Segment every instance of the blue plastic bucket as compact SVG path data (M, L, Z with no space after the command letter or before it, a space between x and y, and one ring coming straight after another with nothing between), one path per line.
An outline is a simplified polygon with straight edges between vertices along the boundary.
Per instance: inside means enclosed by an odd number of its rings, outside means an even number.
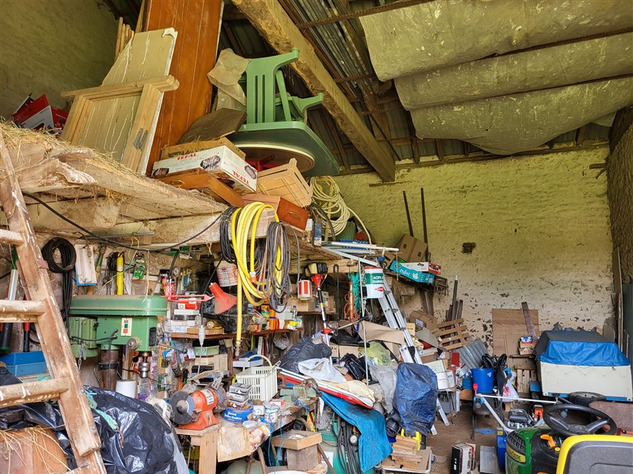
M471 368L473 386L475 383L478 386L477 391L484 394L493 392L494 382L494 369L488 368L476 368L472 369Z
M505 466L506 444L506 435L501 431L497 431L497 454L498 464L501 471L505 472Z

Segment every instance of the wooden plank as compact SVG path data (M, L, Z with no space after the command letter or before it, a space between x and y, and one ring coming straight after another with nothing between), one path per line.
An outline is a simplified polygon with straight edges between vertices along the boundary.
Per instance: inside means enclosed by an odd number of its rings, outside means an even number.
M176 144L195 120L209 112L211 105L211 97L212 87L206 75L215 66L223 6L223 2L215 0L172 0L168 2L160 0L147 0L144 23L144 30L173 27L180 33L175 47L170 72L182 83L178 90L165 96L157 124L154 142L149 158L147 170L151 171L154 162L158 159L161 149L165 146Z
M122 201L116 197L89 198L78 200L71 200L48 203L48 205L69 219L75 222L80 222L82 226L92 231L111 228L118 222ZM68 223L40 204L29 204L27 208L31 217L33 227L37 230L62 231L77 231L77 228Z
M500 355L505 354L510 355L514 355L518 354L518 342L521 336L527 335L524 316L522 309L492 309L493 355ZM539 334L538 323L538 311L534 310L530 310L530 317L533 322L536 333Z
M210 214L223 211L227 206L216 202L207 197L195 195L185 190L179 189L148 178L132 174L125 168L112 161L107 161L95 156L91 150L85 149L80 149L73 152L61 153L55 156L61 161L93 177L100 188L109 191L132 197L147 206L167 207L172 209L173 215L185 215Z
M232 206L243 207L244 203L242 195L227 185L203 170L191 170L180 173L176 173L162 178L156 178L160 181L170 185L184 189L199 189L207 191L216 197L226 202Z
M535 341L538 339L531 317L529 307L527 302L521 302L526 328L526 329L530 337Z
M0 408L4 408L21 404L45 401L56 399L63 393L67 391L70 383L67 379L60 379L55 379L1 386L0 389Z
M161 103L163 96L162 92L151 84L146 84L143 89L133 123L131 127L128 140L124 150L121 162L133 170L140 174L144 174L145 172L154 135Z
M211 243L219 242L219 231L220 223L219 218L212 227L207 228L218 215L200 215L177 218L173 218L143 221L116 225L101 234L105 236L112 235L123 235L146 234L152 235L152 245L157 246L171 245L199 234L194 238L188 241L188 245L204 245ZM257 238L265 237L268 226L274 219L273 211L267 208L262 214L256 233Z
M23 192L34 193L65 189L82 186L96 184L95 180L90 176L72 168L56 159L52 158L41 162L34 166L22 168L17 174L19 183Z
M179 87L179 83L176 78L170 75L155 77L123 83L98 86L91 88L61 92L60 95L67 100L71 100L79 96L94 100L101 99L106 99L116 97L123 97L140 93L145 86L149 84L162 91L170 91L175 90Z
M21 245L24 241L22 234L17 232L13 232L8 230L0 229L0 241L6 243L13 245Z
M117 84L168 75L178 34L174 28L166 27L152 31L148 31L136 34L117 58L114 64L104 79L102 85Z
M323 92L325 97L323 104L340 128L359 151L385 181L395 181L395 157L392 151L383 143L378 142L342 91L320 61L313 48L292 21L279 2L272 2L268 0L233 0L234 4L243 12L259 32L278 53L285 53L294 47L300 50L299 60L290 65L304 81L309 90L314 94Z
M18 314L34 316L38 316L42 314L46 311L46 306L40 301L5 300L0 300L0 314L4 315L13 314Z

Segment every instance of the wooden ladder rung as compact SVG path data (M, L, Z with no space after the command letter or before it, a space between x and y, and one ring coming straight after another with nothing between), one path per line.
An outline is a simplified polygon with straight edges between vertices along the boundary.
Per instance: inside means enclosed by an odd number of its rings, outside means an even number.
M36 322L38 316L43 315L46 311L46 305L41 301L6 300L0 300L0 322Z
M8 243L14 245L21 245L24 243L24 239L23 235L18 232L10 231L11 230L0 229L0 242Z
M53 379L35 382L24 383L2 386L0 386L0 408L22 404L46 401L58 398L60 394L69 389L69 382L65 379Z

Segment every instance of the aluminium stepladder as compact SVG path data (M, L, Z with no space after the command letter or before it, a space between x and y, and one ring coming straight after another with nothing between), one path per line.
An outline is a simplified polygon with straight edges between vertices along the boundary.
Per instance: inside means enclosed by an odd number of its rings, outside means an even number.
M42 381L0 386L0 408L29 403L53 400L58 400L67 433L78 467L72 473L106 473L100 453L101 443L72 352L66 329L53 293L47 270L48 266L43 258L32 228L29 216L9 152L0 135L0 203L5 214L9 230L0 229L0 242L13 245L17 252L20 277L28 301L10 300L0 300L0 322L35 323L41 346L51 379Z

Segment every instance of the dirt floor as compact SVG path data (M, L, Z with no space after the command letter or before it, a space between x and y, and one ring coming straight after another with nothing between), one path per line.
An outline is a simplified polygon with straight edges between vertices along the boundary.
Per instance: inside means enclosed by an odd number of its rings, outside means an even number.
M431 472L446 474L450 473L450 461L452 445L459 443L474 443L476 446L476 456L477 464L479 461L479 453L481 445L496 447L496 431L497 425L495 420L490 416L485 417L481 416L477 416L477 428L473 439L472 408L472 404L462 404L460 412L451 418L449 416L450 425L446 426L437 418L436 428L438 433L436 436L430 435L427 439L427 445L432 448L432 452L437 458L436 462L433 464Z

